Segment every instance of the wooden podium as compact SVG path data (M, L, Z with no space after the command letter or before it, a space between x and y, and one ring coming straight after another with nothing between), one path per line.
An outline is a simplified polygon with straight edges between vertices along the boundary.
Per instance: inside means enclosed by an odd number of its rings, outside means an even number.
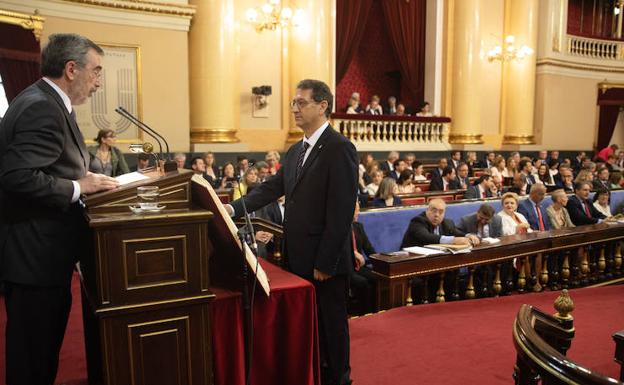
M113 191L95 194L86 198L88 222L93 234L93 246L81 262L85 337L89 383L113 385L166 385L213 384L210 324L210 306L215 296L209 291L210 279L209 263L215 249L209 235L209 225L213 216L212 212L193 205L191 179L193 173L186 169L162 175L157 172L145 174L149 179L125 185ZM160 187L160 204L167 206L161 213L138 215L132 213L128 206L136 202L136 188L142 185L155 185Z

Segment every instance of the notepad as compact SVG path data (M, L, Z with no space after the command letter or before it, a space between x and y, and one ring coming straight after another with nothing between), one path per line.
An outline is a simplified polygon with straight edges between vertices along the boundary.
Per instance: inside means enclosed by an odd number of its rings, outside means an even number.
M407 251L414 254L425 255L438 255L448 253L445 251L432 249L430 248L415 246L411 247L407 247L402 250Z

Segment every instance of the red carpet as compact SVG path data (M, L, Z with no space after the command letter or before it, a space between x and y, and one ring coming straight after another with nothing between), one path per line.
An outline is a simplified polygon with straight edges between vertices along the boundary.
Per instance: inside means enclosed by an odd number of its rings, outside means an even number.
M538 294L517 295L506 297L398 308L386 312L351 320L350 324L352 376L356 385L468 384L506 385L513 384L512 376L515 354L512 339L512 323L521 304L526 303L535 306L548 313L554 313L552 305L559 292L546 292ZM614 344L610 336L615 332L624 329L624 285L611 287L578 289L569 292L577 308L573 311L576 333L568 356L585 366L612 377L619 377L619 367L613 362Z
M513 383L511 378L515 356L511 333L512 322L521 304L526 302L552 314L552 304L559 292L538 294L516 295L508 297L406 307L351 320L351 361L354 385L475 384L500 385ZM624 329L624 285L600 288L571 290L571 296L577 306L574 312L576 333L569 356L583 365L612 377L619 376L619 367L613 361L614 345L610 336L615 332ZM86 367L83 344L79 287L76 278L73 285L74 299L70 320L61 354L61 362L57 381L75 385L86 385ZM0 298L0 384L4 384L4 331L5 319L4 304Z

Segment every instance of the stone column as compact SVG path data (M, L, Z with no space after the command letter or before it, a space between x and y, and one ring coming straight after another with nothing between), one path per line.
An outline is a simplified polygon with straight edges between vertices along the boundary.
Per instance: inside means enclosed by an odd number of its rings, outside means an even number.
M309 78L323 81L329 85L335 95L333 80L335 69L334 57L333 53L335 45L332 30L333 19L331 1L304 0L296 2L297 7L305 12L301 25L297 27L291 27L288 33L288 55L289 81L287 93L289 102L294 98L296 85L301 80ZM300 140L303 134L302 130L296 127L293 115L289 113L289 125L288 142L294 142ZM285 108L290 112L290 107L286 104Z
M519 60L506 61L503 65L503 85L501 105L502 120L503 144L521 145L535 143L534 136L535 79L536 66L536 52ZM538 0L505 0L505 36L513 35L516 48L526 45L535 51L537 50L538 26Z
M480 74L483 60L480 55L481 47L480 25L483 5L481 0L458 0L454 2L453 20L453 46L452 115L451 132L448 141L453 144L479 144L483 143L481 131L481 109L479 91L479 86L481 78Z
M236 136L237 128L238 110L240 102L238 92L238 61L235 23L234 0L191 0L190 4L197 6L197 12L194 17L191 25L189 42L190 68L190 138L192 144L205 143L232 143L240 141Z

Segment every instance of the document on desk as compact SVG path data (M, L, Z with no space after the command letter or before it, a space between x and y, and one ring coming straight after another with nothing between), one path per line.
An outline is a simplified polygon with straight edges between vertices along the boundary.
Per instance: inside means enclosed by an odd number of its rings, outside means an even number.
M119 183L120 185L124 185L138 181L142 180L149 179L149 177L141 173L137 172L132 172L120 175L115 178Z
M484 244L493 244L500 243L500 239L496 238L488 237L484 237L486 238L482 238L481 241Z
M402 250L407 251L414 254L425 255L427 256L432 255L438 255L447 253L446 251L438 250L424 247L414 246L412 247L407 247Z

